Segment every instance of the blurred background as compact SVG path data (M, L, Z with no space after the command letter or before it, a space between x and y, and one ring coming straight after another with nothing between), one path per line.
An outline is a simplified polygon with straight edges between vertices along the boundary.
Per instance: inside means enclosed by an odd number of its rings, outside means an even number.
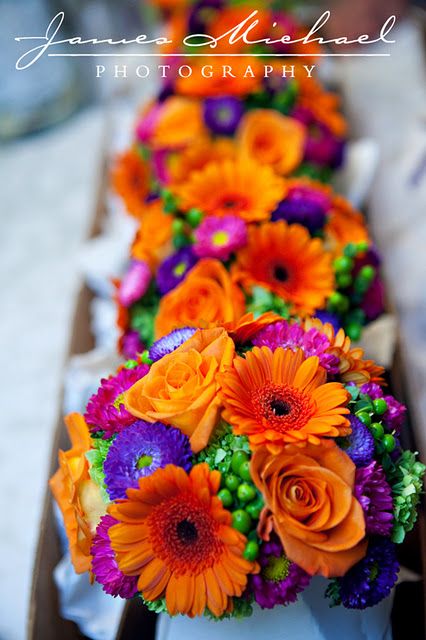
M81 282L80 252L93 220L104 157L110 152L112 139L129 137L135 108L154 90L155 77L139 81L135 76L114 79L110 73L96 80L93 59L44 57L26 71L16 72L15 61L29 46L24 42L14 42L17 35L43 35L50 20L59 10L66 12L61 37L133 38L140 33L161 33L154 11L144 2L133 0L0 0L1 81L0 86L0 189L2 313L1 352L2 360L2 433L0 451L0 513L0 640L24 639L33 562L55 424L60 407L60 393L76 295ZM354 58L326 60L321 70L322 77L341 92L353 137L368 137L377 144L380 160L367 206L372 232L383 256L390 301L397 309L413 413L417 416L418 439L425 458L426 450L426 299L426 113L425 51L426 35L425 2L411 3L405 0L342 0L325 3L291 2L306 17L332 10L327 35L375 34L390 14L398 15L391 58Z

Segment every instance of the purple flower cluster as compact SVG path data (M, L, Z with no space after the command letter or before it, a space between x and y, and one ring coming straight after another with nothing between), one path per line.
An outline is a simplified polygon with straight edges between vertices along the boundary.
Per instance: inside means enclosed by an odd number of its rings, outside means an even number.
M126 490L130 488L137 488L139 478L150 475L159 468L171 464L182 467L188 471L191 466L191 459L192 455L188 437L176 428L167 426L161 423L149 423L141 420L136 422L120 433L116 437L109 450L104 463L105 484L111 500L126 498Z
M356 416L351 414L348 418L351 424L352 433L343 440L348 445L343 447L346 453L352 460L356 466L361 466L369 464L373 460L375 447L374 438L369 428L360 421Z
M233 136L244 113L244 106L241 100L232 96L221 96L206 98L204 102L204 122L214 134L218 135Z
M299 593L301 592L309 585L311 577L302 569L294 563L289 561L285 556L281 543L276 539L266 542L261 545L258 561L261 567L260 573L251 577L250 581L255 600L262 608L270 609L277 605L287 605L296 601Z
M161 338L152 345L149 351L149 357L152 362L155 362L165 356L174 351L182 344L188 340L196 331L196 329L191 327L183 327L175 330Z
M356 474L354 494L360 503L363 509L366 523L366 534L375 535L389 536L392 530L393 518L393 507L392 490L388 483L383 469L376 461L372 461L368 466L357 469Z
M278 206L272 216L273 221L284 219L289 223L298 223L306 227L312 234L323 228L327 214L331 207L331 200L327 193L308 185L301 184L290 188L288 193Z
M384 426L390 431L396 431L397 435L399 433L404 423L406 412L406 407L395 399L392 395L384 395L383 390L377 383L365 383L360 389L361 393L367 394L373 399L384 398L388 407L387 411L382 415Z
M308 135L306 143L304 157L305 161L311 163L322 166L328 166L335 169L340 167L343 161L343 157L345 145L343 140L333 134L325 124L317 120L314 114L309 108L298 105L290 115L304 124L308 130Z
M161 295L164 295L174 288L184 279L188 272L197 262L197 258L190 247L186 247L181 249L171 256L165 259L160 266L157 273L157 285Z
M399 564L397 560L395 545L387 538L378 537L370 540L366 557L349 570L344 577L338 579L342 604L347 608L354 609L364 609L377 604L389 595L396 582L399 569Z
M97 582L103 585L103 589L106 593L115 597L118 596L125 599L132 598L137 592L137 584L138 578L134 576L127 576L122 573L118 566L108 533L110 528L119 522L110 515L107 515L102 517L100 522L96 530L91 549L92 561L92 570Z
M148 365L141 364L136 367L131 369L123 368L115 375L107 379L102 379L100 388L90 399L86 408L85 419L91 431L95 433L100 431L104 431L103 439L108 439L113 435L120 432L134 422L135 418L126 410L122 401L122 394L126 391L139 380L145 376L149 369Z
M126 359L132 359L136 358L138 354L142 353L144 349L144 346L141 339L139 334L136 330L128 329L123 335L120 340L120 351Z
M321 366L331 375L337 374L339 370L339 362L338 357L326 351L330 348L330 343L327 337L316 329L312 328L306 331L299 324L291 324L285 320L281 320L262 329L257 333L253 340L254 346L267 346L273 351L279 347L295 349L300 347L304 352L307 357L314 356L318 356Z

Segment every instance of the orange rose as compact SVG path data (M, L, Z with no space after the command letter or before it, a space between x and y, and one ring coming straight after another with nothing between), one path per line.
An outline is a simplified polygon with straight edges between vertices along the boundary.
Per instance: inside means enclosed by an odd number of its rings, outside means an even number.
M322 575L326 577L336 577L344 575L366 553L365 524L362 507L353 495L355 476L355 466L351 460L334 442L330 442L319 446L309 445L302 447L287 445L277 454L273 455L265 448L258 448L253 455L251 465L253 481L264 496L266 507L270 512L274 528L282 543L287 557L300 566L311 575ZM266 518L261 518L264 526Z
M146 261L153 270L172 252L172 226L173 220L172 216L165 214L160 200L156 200L146 206L143 222L140 226L132 246L131 251L132 257L138 260Z
M248 112L242 120L237 133L237 139L243 153L253 157L259 162L270 166L281 175L287 175L299 166L303 159L306 136L306 130L303 124L292 118L287 117L274 110L259 109Z
M160 106L158 118L154 127L151 143L154 149L169 148L179 148L185 146L206 133L203 117L203 109L202 105L199 101L179 96L171 96Z
M51 490L61 510L63 517L69 543L71 559L77 573L83 573L89 570L91 565L91 558L90 551L92 539L100 519L106 512L106 506L102 499L99 488L90 478L89 471L89 464L85 456L91 447L89 430L82 415L74 413L66 417L65 421L72 446L67 452L59 451L59 468L49 482Z
M217 259L202 259L197 264L188 274L183 282L161 299L155 325L155 331L157 339L180 327L191 326L205 328L228 322L236 322L244 313L244 298L240 289L232 282L228 273L225 268Z
M211 434L218 421L220 412L219 387L216 375L223 371L224 367L231 364L234 354L234 343L223 328L216 328L210 330L198 331L187 341L172 353L155 362L146 376L133 385L124 395L125 406L130 413L139 418L152 422L160 421L178 428L190 438L192 450L197 453L207 445Z
M341 254L345 246L350 243L358 244L364 242L368 244L371 243L365 218L360 212L353 208L349 201L339 195L334 195L332 203L332 208L328 215L327 222L324 229L325 235L325 243L333 253Z

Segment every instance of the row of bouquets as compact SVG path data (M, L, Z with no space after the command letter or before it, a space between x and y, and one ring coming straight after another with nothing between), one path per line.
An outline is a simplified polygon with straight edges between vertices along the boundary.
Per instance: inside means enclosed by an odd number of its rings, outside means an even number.
M379 257L362 214L329 185L345 158L346 128L337 97L304 75L296 61L294 77L283 78L279 66L267 77L169 78L156 99L137 113L132 146L113 163L112 184L139 226L130 249L127 271L114 284L123 365L102 382L83 413L66 417L72 447L59 453L59 469L49 483L64 517L72 561L77 572L88 572L112 597L139 598L153 611L215 618L250 616L255 602L263 608L291 604L317 574L329 579L325 595L331 604L358 609L373 606L389 595L398 578L397 546L414 526L425 467L400 443L406 409L386 389L384 369L356 346L364 327L384 313L384 296ZM219 32L244 5L222 2L179 3L179 13L167 10L172 29L196 31L196 27ZM300 31L292 16L275 12L284 28Z

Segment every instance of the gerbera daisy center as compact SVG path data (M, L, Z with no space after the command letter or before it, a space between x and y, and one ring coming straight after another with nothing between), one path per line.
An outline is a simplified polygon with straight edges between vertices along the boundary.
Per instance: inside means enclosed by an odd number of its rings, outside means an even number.
M185 544L190 544L196 541L198 537L197 527L190 520L184 519L177 524L177 534L180 540Z
M314 413L314 406L309 396L295 388L288 385L275 384L271 382L266 384L262 387L255 390L253 394L253 409L257 418L264 428L272 428L282 433L291 430L299 430L305 425Z
M273 270L273 275L275 279L282 283L286 282L289 278L289 273L287 269L282 265L276 265Z

